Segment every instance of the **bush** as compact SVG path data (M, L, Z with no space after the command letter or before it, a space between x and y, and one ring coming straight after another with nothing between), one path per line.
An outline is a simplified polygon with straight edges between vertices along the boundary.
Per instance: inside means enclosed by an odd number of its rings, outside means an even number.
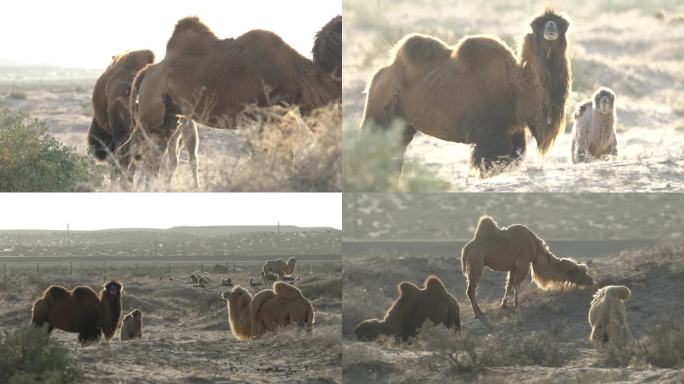
M249 105L237 118L236 124L241 134L246 140L250 155L245 159L239 159L234 163L225 162L218 174L219 184L213 188L217 190L239 192L262 191L336 192L341 191L340 163L341 155L340 137L341 133L341 108L339 104L332 104L313 111L309 114L303 116L298 109L279 106L264 108Z
M11 111L0 111L0 192L65 192L85 190L90 190L95 185L101 183L103 174L100 167L91 158L74 153L57 140L49 135L45 123L30 118L26 113Z
M344 190L350 192L407 192L448 191L453 187L447 182L440 179L432 172L420 163L406 159L403 163L403 173L399 179L400 154L404 151L401 141L402 123L397 122L389 129L378 129L366 128L358 132L354 129L347 128L342 138L344 151L343 164Z
M643 337L640 342L644 356L646 361L655 366L662 368L672 368L684 365L684 325L671 323L658 325Z
M78 363L69 355L69 350L54 340L49 340L46 328L27 327L18 329L12 332L0 332L0 382L9 384L18 383L39 383L52 384L81 382L82 376Z

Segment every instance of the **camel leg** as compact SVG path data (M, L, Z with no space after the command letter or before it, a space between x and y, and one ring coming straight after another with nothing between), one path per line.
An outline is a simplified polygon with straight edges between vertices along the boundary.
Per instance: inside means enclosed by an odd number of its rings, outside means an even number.
M518 305L518 296L522 282L525 281L529 273L529 264L522 266L516 266L516 269L513 271L515 279L515 282L513 286L514 290L514 305L517 309Z
M168 143L166 151L168 157L167 168L167 181L169 185L171 184L179 161L181 143L183 139L181 134L181 130L179 128L171 137Z
M78 340L81 345L84 346L92 342L96 342L100 339L101 335L101 328L93 328L81 331L78 336Z
M199 136L196 124L191 120L185 120L181 128L183 141L189 156L189 162L192 172L196 190L199 191L200 187L198 172L198 156Z
M507 282L504 296L503 297L500 306L501 308L505 308L508 307L507 300L513 288L514 282L514 276L512 271L509 271L507 277Z
M477 287L482 274L482 269L474 268L471 264L468 274L467 291L467 295L471 303L475 317L478 318L484 317L484 314L480 308L477 302L476 297Z
M481 177L492 176L502 172L506 167L520 159L525 151L525 143L524 132L514 126L515 122L503 118L503 114L494 112L502 108L506 109L507 106L494 104L482 106L468 114L465 119L463 125L464 131L472 133L472 141L474 145L471 155L471 166L479 171Z

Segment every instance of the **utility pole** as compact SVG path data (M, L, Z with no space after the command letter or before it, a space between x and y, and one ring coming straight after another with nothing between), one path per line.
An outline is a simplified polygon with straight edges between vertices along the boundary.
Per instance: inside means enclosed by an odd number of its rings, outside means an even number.
M68 222L67 225L67 256L70 256L70 226Z

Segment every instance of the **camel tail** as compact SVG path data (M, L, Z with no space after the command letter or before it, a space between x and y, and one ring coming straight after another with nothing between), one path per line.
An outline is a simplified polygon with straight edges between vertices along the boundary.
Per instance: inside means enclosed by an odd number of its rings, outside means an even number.
M35 302L32 308L32 314L31 325L39 327L43 325L46 320L47 314L45 299L40 299Z

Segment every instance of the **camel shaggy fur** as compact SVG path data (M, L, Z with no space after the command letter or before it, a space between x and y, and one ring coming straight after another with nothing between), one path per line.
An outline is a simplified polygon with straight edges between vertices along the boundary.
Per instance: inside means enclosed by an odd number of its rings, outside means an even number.
M589 311L588 320L592 328L590 336L590 340L596 349L600 351L621 351L628 354L634 342L634 340L627 325L624 302L628 300L632 293L629 288L621 285L617 286L610 285L599 289L593 297Z
M476 296L477 286L486 266L495 271L508 272L506 290L501 302L501 308L506 307L510 294L514 292L514 306L518 306L518 296L520 284L527 278L531 265L533 282L542 290L561 289L578 286L590 286L594 284L593 280L587 273L587 266L568 258L558 258L550 251L546 242L524 225L515 224L505 228L499 228L496 222L489 216L482 216L479 221L474 237L463 247L461 257L462 270L467 280L467 293L476 317L485 316L477 304Z
M294 257L290 257L286 263L283 259L271 260L265 262L262 269L262 278L266 281L274 276L277 277L277 280L282 280L286 276L291 275L294 273L296 265L296 260Z
M146 66L154 62L154 53L149 50L137 50L139 51L126 52L112 57L112 62L97 80L93 91L92 102L94 114L88 133L88 144L97 159L103 161L108 159L110 164L110 173L112 182L116 181L129 163L129 159L126 153L117 152L117 156L111 156L129 139L131 127L131 117L129 109L129 102L131 86L137 73Z
M125 315L122 321L120 332L120 341L130 340L138 338L142 338L142 329L143 325L142 316L142 311L136 309Z
M573 163L589 162L593 159L601 159L610 156L617 157L616 127L617 123L615 104L615 93L606 87L602 87L594 93L592 100L588 100L579 106L574 116L575 122L573 126L572 157Z
M377 71L370 82L362 127L388 128L396 118L404 121L400 159L417 131L445 140L473 145L471 164L484 177L501 171L508 165L522 158L526 149L526 127L532 133L540 153L545 154L565 125L565 104L570 91L570 63L566 55L568 21L551 9L547 9L531 22L532 32L522 37L517 59L512 50L499 38L488 36L467 36L451 48L435 37L417 34L407 36L398 43L391 63Z
M235 129L235 118L249 103L264 106L279 104L298 105L304 113L341 99L341 43L342 21L340 15L331 21L316 35L312 60L301 55L274 33L263 30L254 30L236 38L220 39L195 16L180 20L167 44L166 55L161 62L149 66L136 77L130 101L135 122L133 143L137 156L143 160L146 175L153 177L158 174L162 156L168 147L167 143L176 130L179 116L216 128Z
M228 313L228 319L232 333L238 340L246 340L260 336L279 327L291 325L307 326L309 330L313 328L314 318L314 309L311 303L304 297L299 289L282 282L276 282L271 289L262 290L252 297L245 289L239 286L234 287L231 291L226 292L221 296L227 301Z
M374 319L364 320L355 327L354 331L357 339L364 341L374 340L383 335L396 337L406 340L410 337L415 337L418 331L423 325L425 321L429 320L436 324L442 324L448 328L460 330L460 317L459 306L455 298L448 293L441 280L435 276L430 276L425 280L422 289L409 282L403 282L398 285L399 298L395 300L386 313L383 320Z
M121 297L123 286L114 280L104 285L99 295L89 287L81 286L75 288L71 291L63 287L55 285L49 287L44 291L43 296L34 302L32 310L32 324L36 326L42 326L47 323L49 333L55 328L68 332L78 333L78 340L82 345L97 340L103 335L108 342L114 335L120 323L121 313Z
M137 73L148 65L153 63L155 58L153 52L148 50L140 50L120 54L112 58L112 63L98 79L94 87L92 99L94 114L88 133L88 143L93 153L98 160L108 160L110 167L110 176L113 184L125 173L129 173L124 181L131 181L134 170L127 169L131 163L130 152L127 142L130 138L132 123L130 109L130 101L131 87ZM197 151L198 147L198 133L194 122L184 120L181 127L169 142L169 153L167 175L170 183L175 172L183 143L187 150L195 184L199 188Z

